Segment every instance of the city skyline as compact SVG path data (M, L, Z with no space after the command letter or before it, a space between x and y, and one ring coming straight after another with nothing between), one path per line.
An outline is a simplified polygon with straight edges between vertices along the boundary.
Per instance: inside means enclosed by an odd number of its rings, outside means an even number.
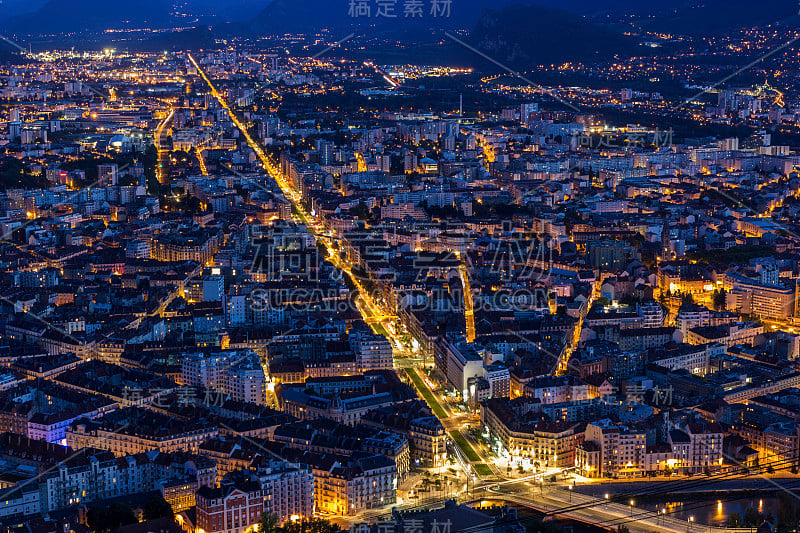
M341 533L448 533L797 531L800 455L800 16L784 2L587 2L443 0L149 1L142 4L5 0L0 18L0 533Z

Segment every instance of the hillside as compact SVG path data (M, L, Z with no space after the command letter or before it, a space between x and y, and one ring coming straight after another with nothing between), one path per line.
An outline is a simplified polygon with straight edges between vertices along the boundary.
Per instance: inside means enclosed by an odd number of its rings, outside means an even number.
M617 20L621 17L651 30L698 35L728 31L733 27L764 25L778 21L799 23L797 4L786 0L762 0L755 9L749 0L675 0L667 3L632 0L466 0L452 1L450 16L435 18L430 14L430 2L425 2L423 16L419 18L404 18L403 2L397 2L397 18L377 18L377 4L372 1L372 16L357 18L349 16L350 0L191 0L140 0L136 2L111 2L96 0L4 0L0 9L0 29L15 34L66 34L85 31L100 31L110 28L155 28L218 25L235 21L245 22L237 30L260 35L294 32L307 33L326 28L336 33L430 35L439 30L469 29L476 26L486 8L500 10L522 5L567 12L597 21Z
M17 4L14 10L0 17L0 27L17 34L64 34L86 31L100 31L110 28L149 28L154 29L195 25L208 21L215 24L236 20L250 20L253 14L269 4L270 0L190 0L183 1L171 0L144 0L117 2L110 2L103 0L46 0L33 0L27 9L17 0L12 0Z
M45 4L46 0L3 0L0 6L0 20L18 16L34 12L41 8Z
M137 2L109 2L105 0L50 0L36 12L4 20L0 25L18 34L25 33L35 34L66 33L88 30L97 31L114 27L143 27L162 28L169 22L171 3L160 0L137 0Z
M500 10L485 10L470 36L471 44L494 59L511 67L522 69L535 64L601 60L617 54L626 55L643 52L636 42L603 26L589 22L586 18L564 11L538 6L516 6Z
M142 52L179 51L217 48L213 34L207 26L177 31L160 33L145 39L117 40L110 40L103 45L131 51Z
M350 0L274 0L253 19L249 25L253 32L260 35L290 32L311 32L326 28L336 33L354 32L358 35L397 33L424 35L431 36L431 30L469 29L475 25L487 4L486 0L459 0L452 2L450 16L437 18L430 14L430 2L425 2L422 17L406 18L403 10L404 2L398 2L395 10L396 18L377 17L377 4L372 3L371 17L352 17L349 13ZM532 0L493 0L492 7L499 8L523 3L528 4Z
M18 49L7 43L1 40L0 41L0 64L19 64L24 63L27 61L26 57L22 55Z
M756 7L752 2L745 0L693 0L681 2L681 6L676 9L657 8L652 10L652 18L644 24L647 29L690 35L720 34L728 32L733 28L750 27L765 25L780 21L786 23L799 24L798 3L784 0L761 0Z

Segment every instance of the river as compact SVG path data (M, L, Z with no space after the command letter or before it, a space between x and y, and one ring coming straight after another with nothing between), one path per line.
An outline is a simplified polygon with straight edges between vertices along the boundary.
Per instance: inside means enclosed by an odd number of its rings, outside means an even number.
M763 494L738 497L709 498L704 496L692 496L685 498L681 501L674 497L668 497L661 499L650 499L636 503L637 507L653 511L666 510L669 516L682 519L688 521L692 516L697 523L715 526L723 526L730 515L735 512L742 518L749 506L766 515L776 516L778 505L777 497L773 494Z
M595 483L576 486L575 490L601 498L608 493L614 500L627 502L632 498L636 507L653 511L664 510L670 515L688 521L692 516L696 522L708 525L723 525L729 516L736 511L742 518L747 509L751 507L763 514L776 517L778 507L777 486L798 490L800 482L797 478L781 479L753 479L720 480L701 487L707 491L703 493L679 492L688 488L686 480L671 482L654 482L642 481L623 483ZM733 492L748 489L752 492Z

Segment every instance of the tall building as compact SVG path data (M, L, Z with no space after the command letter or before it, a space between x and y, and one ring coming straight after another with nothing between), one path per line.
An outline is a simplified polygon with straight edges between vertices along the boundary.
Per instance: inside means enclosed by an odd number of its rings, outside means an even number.
M254 353L228 368L225 374L223 391L233 399L239 401L263 405L267 404L266 390L267 383L265 373L258 356Z
M522 123L527 124L530 118L530 115L538 112L538 103L529 102L521 104L520 109L520 119Z
M642 326L645 328L659 328L664 324L665 316L663 307L656 301L651 300L637 304L638 312L643 319Z
M217 301L223 301L225 296L225 288L224 277L220 275L212 275L206 276L202 279L202 302Z
M372 370L389 370L393 368L393 354L391 344L387 338L381 335L376 335L369 331L364 330L353 332L349 335L349 339L352 349L356 355L358 366L363 373Z
M11 122L8 124L9 130L9 140L14 141L21 139L22 127L22 122Z
M592 267L599 269L616 270L623 268L628 263L632 260L639 258L638 254L633 246L625 242L605 240L603 241L592 241L586 244L589 263Z
M320 160L320 164L324 166L328 166L333 164L334 160L334 152L335 146L333 142L321 140L319 143Z
M701 472L706 470L713 471L718 470L721 466L723 459L722 442L723 444L723 430L719 423L699 422L694 422L686 425L685 432L689 435L690 447L689 466L693 472Z
M104 164L98 165L98 184L100 187L115 186L118 182L118 165L114 163L110 164Z
M277 461L272 461L259 468L256 475L261 485L264 502L264 511L276 514L279 522L285 522L295 516L306 517L313 517L315 497L313 472L309 466L300 464Z
M600 453L598 477L603 477L619 475L635 475L643 470L646 450L646 436L644 432L634 431L624 426L618 425L607 418L587 424L584 441L594 443Z
M711 310L705 307L689 302L685 302L681 304L675 319L675 325L681 332L685 336L690 329L708 326L711 324Z
M471 377L484 378L486 374L483 357L478 353L474 344L466 342L459 342L454 344L448 343L443 343L443 357L437 359L437 365L441 361L446 367L441 369L446 376L449 384L453 387L466 399L470 397L470 389L469 382Z
M183 357L181 367L181 380L183 385L194 387L200 387L225 393L235 400L239 401L262 404L266 404L266 376L259 357L254 351L244 350L225 350L209 352L199 352L187 354Z
M795 288L781 285L768 285L735 273L725 274L723 287L728 291L726 295L726 308L732 311L770 319L783 320L794 315L795 309Z

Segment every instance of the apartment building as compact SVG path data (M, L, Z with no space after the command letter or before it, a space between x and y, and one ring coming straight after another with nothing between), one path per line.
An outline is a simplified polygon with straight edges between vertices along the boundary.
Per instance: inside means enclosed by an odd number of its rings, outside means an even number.
M188 231L160 234L151 241L151 255L154 260L169 262L186 261L192 260L202 264L208 263L219 249L222 242L222 233L215 234L205 231Z
M430 413L429 408L418 400L411 400L386 407L373 410L366 414L361 420L363 424L397 433L406 437L410 444L410 461L416 465L431 466L435 467L444 465L447 457L447 435L440 421Z
M734 322L717 326L698 327L689 329L684 340L689 344L700 345L711 343L719 343L729 347L739 344L744 345L752 345L755 339L764 332L764 328L762 324L751 322Z
M264 501L262 489L258 482L249 479L227 482L216 488L204 486L199 489L196 494L196 520L197 530L209 533L242 533L252 529L258 522L264 511Z
M715 422L704 422L698 422L690 423L686 425L685 431L689 437L690 443L690 451L688 465L692 472L714 471L719 469L723 461L722 450L723 430L720 424Z
M0 502L0 516L20 513L28 515L41 512L45 513L102 500L157 490L166 485L190 485L192 494L202 484L216 482L216 465L211 461L199 456L181 453L171 454L155 451L118 457L108 451L90 450L82 454L75 454L72 449L61 447L51 450L54 456L66 455L38 475L35 471L31 472L34 477L3 492L3 498ZM28 464L44 450L40 441L14 436L12 441L5 442L14 448L13 455ZM32 495L33 489L38 497Z
M66 432L67 445L75 449L88 447L110 451L118 456L128 455L153 450L164 452L182 452L198 453L200 444L218 435L219 431L217 426L201 420L180 420L148 410L133 407L112 413L96 421L81 418L72 422Z
M373 334L367 331L350 332L349 341L352 349L356 356L356 361L361 372L365 372L373 370L393 369L393 354L391 345L387 338L383 336Z
M665 442L647 443L648 438L645 432L605 419L588 423L583 444L575 452L575 467L581 475L597 478L608 477L640 477L652 472L671 473L691 473L712 472L718 470L722 463L722 430L720 424L703 422L689 422L681 429L670 429L667 433Z
M646 435L642 432L632 430L625 426L616 424L609 419L603 419L587 424L585 434L585 442L593 442L599 454L599 460L586 461L582 459L583 464L598 464L596 477L634 476L643 471L645 462L646 444Z
M527 410L534 404L525 405L518 400L491 399L484 402L481 407L481 422L502 444L505 449L513 458L527 461L542 468L556 467L567 468L575 465L575 448L584 438L583 425L575 422L566 422L526 421Z
M266 404L266 395L267 379L258 355L251 350L222 350L224 351L190 353L183 357L181 363L181 380L183 384L192 387L201 387L225 393L237 401L261 404Z
M267 385L265 372L257 355L253 352L252 354L231 366L225 373L222 390L235 400L245 402L266 405L267 401Z
M293 516L309 517L313 516L315 499L314 486L314 475L312 469L307 465L274 460L261 465L255 474L261 486L264 502L264 511L274 513L282 524Z
M548 376L534 379L526 383L523 388L523 395L529 398L534 398L539 400L543 404L550 404L589 399L589 385L572 375L563 375L565 376L552 377Z
M310 465L314 478L314 489L315 511L340 516L351 515L392 504L396 502L397 473L394 461L386 456L367 453L356 453L346 456L336 454L318 453L290 448L283 448L278 452L286 461Z
M685 370L693 374L704 376L709 370L709 363L712 356L720 355L725 353L726 349L725 345L717 343L709 343L700 345L682 344L673 344L662 347L656 350L651 350L648 354L648 358L650 362L662 367L672 370Z
M783 320L794 315L795 307L795 288L785 287L781 285L765 284L734 273L727 273L724 278L723 286L728 292L726 296L726 306L728 310L759 317L777 320Z

